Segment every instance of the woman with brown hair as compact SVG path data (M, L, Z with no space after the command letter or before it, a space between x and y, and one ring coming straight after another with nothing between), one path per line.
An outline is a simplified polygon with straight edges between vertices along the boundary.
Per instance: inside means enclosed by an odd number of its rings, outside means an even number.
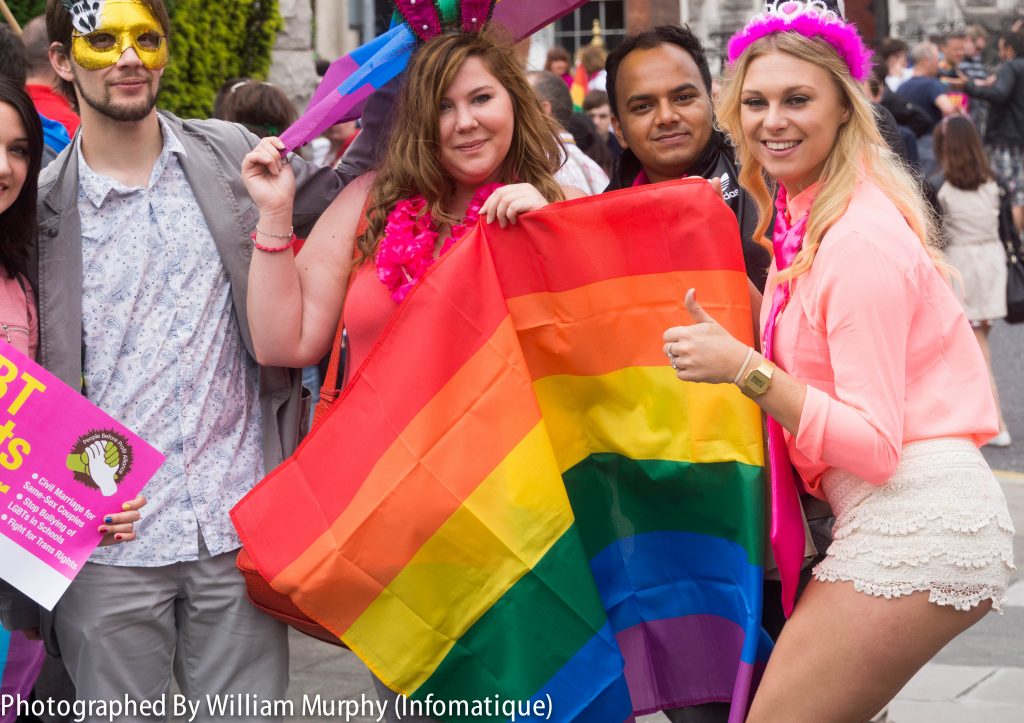
M570 88L573 81L573 77L571 73L571 57L569 51L565 48L561 46L555 46L550 49L547 54L544 70L553 74L561 78Z
M298 264L290 250L293 237L289 223L294 183L290 168L280 157L280 139L266 138L243 162L246 185L260 211L250 275L251 329L258 362L298 367L318 361L330 347L344 304L352 367L357 368L409 289L442 252L479 219L513 224L518 215L582 193L577 189L561 187L552 176L561 153L553 123L544 116L509 44L486 33L444 33L425 43L412 57L396 106L392 133L381 169L356 180L340 194L313 228Z
M999 402L998 392L992 369L988 337L994 320L1006 317L1006 253L999 237L999 218L1001 191L990 168L977 131L969 119L959 116L944 118L934 131L935 154L942 170L943 179L937 191L947 245L945 251L947 260L958 271L963 305L985 358L998 415L999 433L986 443L991 446L1008 447L1012 442Z
M294 105L280 87L268 82L245 78L228 80L219 90L214 105L214 118L239 123L251 132L261 138L279 135L296 120L298 115Z
M329 349L344 309L350 368L358 368L409 290L440 255L479 220L514 224L518 215L569 197L583 196L580 190L561 186L552 178L561 154L554 124L544 115L509 44L486 33L446 33L429 40L413 55L396 105L391 137L382 167L347 186L318 221L297 259L290 250L295 240L289 224L295 183L289 166L279 155L283 145L278 138L266 138L243 161L243 178L259 210L249 281L250 327L258 362L299 368L318 361ZM378 695L388 700L385 687L375 678Z

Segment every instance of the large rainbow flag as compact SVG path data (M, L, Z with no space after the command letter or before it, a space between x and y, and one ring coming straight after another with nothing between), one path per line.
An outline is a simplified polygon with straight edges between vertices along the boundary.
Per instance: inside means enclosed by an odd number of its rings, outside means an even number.
M680 383L661 352L663 329L689 320L681 302L688 287L697 287L703 307L741 339L753 341L749 299L735 218L705 180L685 180L548 206L505 230L482 224L445 255L411 292L337 403L295 453L234 508L233 519L256 566L272 585L349 645L386 684L416 701L497 699L550 705L551 720L613 721L668 707L731 699L733 721L743 720L752 686L772 644L760 628L764 518L761 427L759 409L732 386ZM425 711L444 720L464 719L463 711L434 706ZM474 720L510 720L507 709ZM280 524L281 509L300 524Z

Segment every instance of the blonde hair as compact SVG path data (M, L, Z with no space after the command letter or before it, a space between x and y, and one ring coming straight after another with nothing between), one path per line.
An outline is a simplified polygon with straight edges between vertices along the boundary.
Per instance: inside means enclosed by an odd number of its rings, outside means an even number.
M746 73L753 60L774 51L784 52L823 68L831 75L844 105L849 112L849 119L840 126L835 142L819 176L821 186L811 207L802 247L791 266L776 277L779 283L791 281L809 270L825 233L837 222L847 209L855 187L862 175L878 186L895 205L939 269L945 273L947 268L933 245L936 227L933 212L922 196L919 185L898 157L887 147L877 128L874 113L861 88L852 78L847 65L827 41L811 39L794 32L781 32L764 37L747 48L732 68L721 94L717 114L719 126L734 140L740 165L739 182L755 200L759 211L759 219L754 235L755 240L771 250L771 242L764 236L772 218L774 188L769 188L762 165L755 160L743 134L741 123L741 92Z
M458 221L445 208L455 189L455 184L440 164L439 110L443 96L465 61L472 57L479 57L510 95L514 119L511 146L499 170L498 180L505 183L520 182L533 184L549 202L564 200L563 191L553 176L559 165L563 151L554 122L545 116L512 48L505 38L493 30L480 33L448 33L433 38L416 51L411 61L395 107L393 129L384 160L370 190L367 228L356 240L364 260L373 256L385 229L387 216L401 199L417 194L425 197L430 215L437 223L451 225Z

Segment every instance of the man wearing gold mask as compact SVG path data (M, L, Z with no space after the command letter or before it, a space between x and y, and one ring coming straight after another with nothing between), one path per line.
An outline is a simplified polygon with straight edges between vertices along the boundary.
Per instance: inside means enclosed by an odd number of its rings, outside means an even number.
M151 7L139 0L81 0L75 3L62 0L61 5L68 9L72 27L69 53L65 43L54 51L54 60L63 90L69 97L80 95L87 106L115 121L140 121L151 113L155 105L160 78L169 58L168 42L169 22L165 9L158 6ZM130 48L135 62L122 64L121 59Z
M59 650L82 700L156 700L168 693L172 668L182 690L192 701L204 701L207 694L254 693L261 699L283 699L287 684L287 637L283 626L250 606L233 558L240 544L227 514L235 502L297 445L301 412L298 371L257 367L247 329L246 283L256 211L240 180L241 160L259 140L238 126L214 120L184 121L155 108L161 76L170 56L170 24L163 0L48 0L46 15L51 60L63 92L80 111L82 126L72 142L39 179L39 240L29 263L39 298L41 363L167 454L167 461L145 489L148 502L135 542L96 552L52 613L41 612L40 629L52 653ZM294 219L296 233L305 233L347 181L367 171L389 101L385 94L366 108L366 126L338 171L315 168L293 159L298 185ZM245 710L237 720L266 718ZM213 719L202 705L195 720ZM141 719L129 709L119 720Z

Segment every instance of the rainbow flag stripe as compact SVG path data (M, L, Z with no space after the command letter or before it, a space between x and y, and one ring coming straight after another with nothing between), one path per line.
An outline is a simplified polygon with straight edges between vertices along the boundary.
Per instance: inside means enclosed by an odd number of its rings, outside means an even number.
M686 288L697 286L703 306L737 336L752 342L749 300L735 219L706 182L689 180L563 203L529 215L507 230L481 225L440 260L409 295L339 401L294 454L234 508L232 515L253 561L270 583L351 647L383 682L415 699L479 700L488 697L550 703L553 720L612 721L671 706L733 700L733 720L743 720L753 681L771 646L760 625L764 516L760 411L731 386L679 383L661 352L663 330L688 318L681 304ZM280 509L302 524L273 524Z
M580 113L583 109L583 103L588 90L589 80L588 73L581 63L577 63L574 73L572 85L570 87L570 94L573 104L574 110Z

